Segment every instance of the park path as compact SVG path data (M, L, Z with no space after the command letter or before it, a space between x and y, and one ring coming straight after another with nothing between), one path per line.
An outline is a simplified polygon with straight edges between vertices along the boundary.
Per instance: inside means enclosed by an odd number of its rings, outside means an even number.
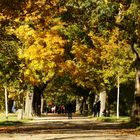
M129 128L125 125L121 125L120 123L104 122L94 121L91 119L87 117L78 117L76 116L72 118L74 119L69 119L68 120L66 116L49 116L45 117L35 118L28 124L20 125L16 126L12 126L11 128L6 127L2 129L6 129L3 132L1 128L0 129L0 140L93 140L140 140L140 135L136 132L134 128L129 127Z

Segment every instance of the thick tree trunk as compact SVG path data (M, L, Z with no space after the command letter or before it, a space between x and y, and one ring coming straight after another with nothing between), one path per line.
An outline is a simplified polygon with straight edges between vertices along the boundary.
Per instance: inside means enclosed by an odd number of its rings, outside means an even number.
M132 120L135 120L136 122L140 122L140 69L137 69L136 72L136 85L135 98L134 105L132 113L133 113L132 116Z
M76 96L76 112L77 114L81 114L81 105L82 105L81 101L80 97L81 98L80 96Z
M32 94L29 90L26 94L25 108L25 113L24 114L25 118L31 118L33 115L33 110L32 106L33 98L33 92ZM22 114L22 111L21 112Z
M80 113L84 115L86 115L88 110L87 97L88 99L89 93L91 89L85 88L81 86L73 85L72 84L72 89L73 87L76 91L77 95L81 96L82 97L84 98L82 99L81 99L80 103L81 101L81 106L79 102L78 104L79 101L78 100L80 99L77 99L77 104L78 102L77 107L77 111L78 111L80 106Z
M91 115L93 114L93 104L95 100L95 95L96 94L93 93L89 94L88 101L88 114Z
M102 116L104 111L106 108L106 91L105 90L101 92L100 93L99 100L101 101L100 112L100 118Z
M36 86L35 85L34 90L33 93L34 91L33 102L33 110L35 115L40 116L41 114L41 97L43 94L43 92L47 85L47 83L42 85Z
M139 122L140 122L140 55L139 51L135 49L135 45L134 47L136 41L134 41L138 39L136 38L135 37L132 41L131 48L133 52L134 53L136 58L135 59L134 65L136 69L136 74L135 89L136 87L134 98L135 96L134 100L134 104L132 110L132 115L131 117L132 121Z
M39 87L35 86L34 88L34 92L33 103L33 110L35 115L40 116L41 114L41 96L43 92L41 91Z
M44 99L42 95L41 97L41 116L43 113L44 103Z

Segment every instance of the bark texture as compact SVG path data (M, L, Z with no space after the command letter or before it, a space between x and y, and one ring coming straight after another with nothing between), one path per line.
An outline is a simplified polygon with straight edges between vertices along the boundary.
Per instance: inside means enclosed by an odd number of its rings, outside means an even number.
M99 100L101 101L100 112L100 118L102 116L104 111L106 108L106 91L105 90L101 92L100 91L100 95Z
M140 122L140 69L137 69L136 72L136 88L135 95L134 108L133 107L134 111L133 109L132 119L136 121L136 122Z
M31 118L33 115L33 110L32 106L33 98L33 93L32 93L28 91L26 94L25 108L25 110L24 117L27 118ZM22 115L22 108L20 111ZM20 114L20 113L19 112L19 114Z

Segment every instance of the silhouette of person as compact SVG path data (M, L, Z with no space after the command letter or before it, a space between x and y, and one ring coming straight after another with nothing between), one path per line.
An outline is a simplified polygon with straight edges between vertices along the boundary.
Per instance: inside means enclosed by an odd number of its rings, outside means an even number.
M72 115L73 107L72 103L69 102L67 105L67 111L68 119L72 119Z
M100 102L102 101L99 100L94 104L93 109L93 116L95 117L99 117L100 111Z
M96 104L97 112L97 117L99 117L100 111L101 101L99 99Z
M97 113L97 107L96 102L93 106L93 116L96 117Z

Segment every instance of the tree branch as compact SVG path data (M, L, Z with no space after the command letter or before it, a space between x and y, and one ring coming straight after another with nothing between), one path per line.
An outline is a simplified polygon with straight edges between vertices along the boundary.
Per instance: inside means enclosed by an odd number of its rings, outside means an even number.
M136 59L139 60L140 60L140 57L134 46L134 43L132 43L131 48L134 54L136 55Z

